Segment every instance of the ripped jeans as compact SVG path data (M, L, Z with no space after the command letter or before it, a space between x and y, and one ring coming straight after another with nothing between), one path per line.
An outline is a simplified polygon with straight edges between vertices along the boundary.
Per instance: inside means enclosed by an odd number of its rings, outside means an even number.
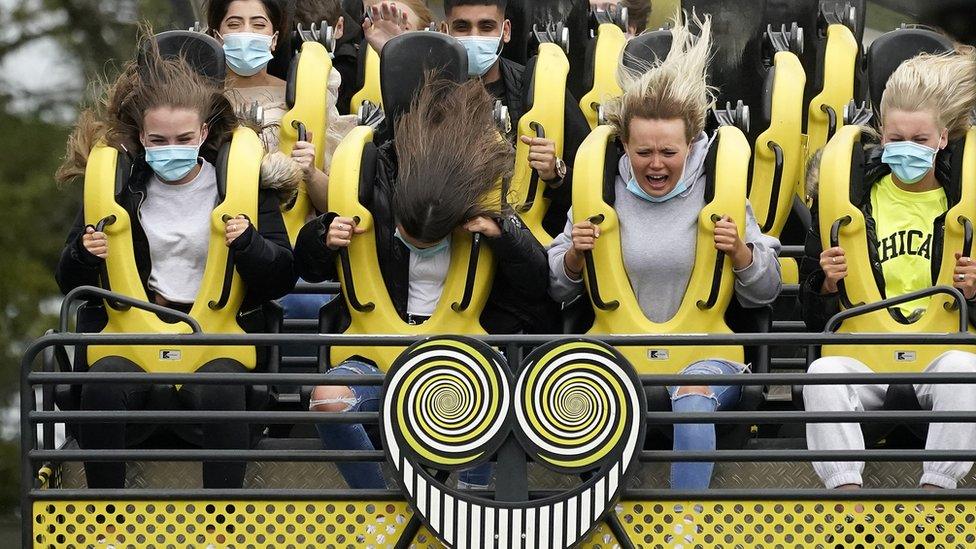
M376 450L363 424L320 423L315 426L326 450ZM379 462L338 462L336 465L349 487L355 489L383 489L387 487ZM311 400L310 408L325 404L345 404L344 412L379 412L381 401L382 385L354 385L349 387L354 397L339 399ZM487 463L474 468L462 471L459 476L460 486L475 488L489 485L493 464ZM329 370L326 375L369 375L383 373L373 365L355 360L347 360Z
M741 395L741 386L709 386L711 395L692 393L677 394L682 386L672 386L668 388L672 403L672 411L676 413L703 412L711 412L728 409L737 405ZM716 449L715 424L674 424L673 450L678 451L707 451ZM671 469L671 489L708 489L714 464L710 462L673 462ZM708 359L693 363L682 370L679 375L733 375L742 373L747 369L744 365L717 359Z

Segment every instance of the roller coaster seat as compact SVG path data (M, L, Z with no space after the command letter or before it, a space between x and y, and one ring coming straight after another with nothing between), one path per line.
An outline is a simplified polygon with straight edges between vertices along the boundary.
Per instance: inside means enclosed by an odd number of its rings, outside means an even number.
M675 316L665 323L652 323L641 312L626 275L620 265L618 221L612 213L618 165L624 151L618 140L609 138L609 127L601 126L585 141L577 160L581 185L574 192L574 219L578 220L599 209L601 217L601 245L610 250L602 256L613 264L597 263L600 257L596 248L585 269L589 299L584 296L563 309L566 333L608 333L621 334L672 333L695 333L768 332L771 328L771 308L743 309L732 295L732 272L727 258L723 258L721 286L726 289L717 294L708 288L713 280L714 247L703 244L704 229L700 228L696 263L707 267L692 274L687 292L704 298L696 302L687 294ZM719 357L738 362L751 363L753 373L768 372L769 354L765 346L748 349L733 347L696 348L691 351L674 347L661 350L642 346L619 349L641 373L676 373L699 358ZM716 173L730 178L741 177L738 189L741 213L729 212L733 217L744 216L746 163L742 162L736 169L728 164L729 152L719 161L720 142L723 135L735 147L749 148L740 130L728 127L723 129L710 148L706 162L706 211L722 206L715 203L729 198L731 193L724 191L716 198ZM724 447L741 445L748 434L748 424L719 428ZM646 388L649 407L653 410L669 410L671 399L664 387ZM738 409L755 410L762 401L762 387L744 387ZM598 185L589 185L591 192L584 197L583 182L601 181ZM592 193L597 188L603 205L594 206L596 198ZM590 161L601 155L598 176L597 166ZM598 289L594 289L593 280L599 281ZM719 173L720 161L726 169ZM606 287L614 304L607 299ZM729 188L737 188L730 180ZM591 268L598 268L595 276Z
M875 39L866 53L866 62L871 102L876 111L880 106L883 91L890 76L902 62L923 53L939 54L953 51L953 43L948 37L932 30L924 28L903 27L886 33Z
M154 36L154 40L160 54L163 58L171 58L182 57L194 69L213 83L219 86L223 86L227 71L223 50L219 42L208 35L194 31L173 30L160 33ZM152 42L146 41L141 44L138 54L138 64L141 68L146 66L146 55Z

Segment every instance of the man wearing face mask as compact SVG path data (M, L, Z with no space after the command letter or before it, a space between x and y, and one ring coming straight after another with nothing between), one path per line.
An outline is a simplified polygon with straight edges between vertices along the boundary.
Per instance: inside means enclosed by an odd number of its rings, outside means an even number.
M526 109L523 99L533 75L525 73L525 67L500 55L506 43L512 39L512 23L504 16L508 0L444 0L445 20L441 29L460 41L468 53L469 76L481 79L489 93L508 107L513 129L517 127L519 120ZM572 161L578 148L589 132L589 127L577 101L567 89L565 100L565 129L564 158L558 158L555 153L555 144L551 139L522 137L523 142L530 145L529 158L531 167L537 170L541 179L549 184L546 196L552 201L543 223L544 228L551 234L557 234L561 231L571 197ZM388 39L401 32L390 19L395 17L391 2L384 2L373 11L373 18L364 27L367 39L378 52Z
M881 295L890 298L931 287L943 261L943 254L954 253L953 283L971 304L976 302L976 263L961 250L944 250L948 210L961 200L961 184L951 173L948 143L965 135L971 125L970 115L976 99L976 56L972 53L935 56L924 54L902 63L889 78L880 102L881 144L865 146L863 177L852 180L851 201L859 207L865 219L868 259ZM822 250L818 218L814 218L806 243L806 252L800 268L801 284L800 298L804 320L811 331L822 331L829 318L841 311L839 285L848 275L847 252L839 246ZM810 412L872 410L883 407L888 387L883 384L808 385L803 388L804 407ZM976 410L976 385L917 384L913 387L921 407L935 411ZM806 426L808 447L812 450L864 450L865 442L858 423L811 423ZM926 450L972 450L976 436L976 423L931 423L927 435ZM856 488L861 486L864 462L815 462L813 467L827 488ZM972 467L972 462L925 462L919 485L931 488L954 488ZM874 366L846 356L825 356L811 363L808 374L871 373ZM936 357L926 368L926 372L976 373L976 355L954 349ZM930 305L930 298L923 298L888 309L892 316L905 325L915 322ZM969 306L969 323L976 322L976 307ZM816 178L817 169L808 171L808 178Z

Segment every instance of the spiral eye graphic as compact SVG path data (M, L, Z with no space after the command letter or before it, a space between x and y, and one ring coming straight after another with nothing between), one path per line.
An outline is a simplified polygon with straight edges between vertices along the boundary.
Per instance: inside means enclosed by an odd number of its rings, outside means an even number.
M381 422L386 448L407 499L426 524L447 546L466 549L497 547L567 547L579 542L610 510L643 443L644 394L637 374L623 356L603 343L579 339L552 342L533 351L525 359L516 381L512 385L503 357L479 341L460 337L430 339L407 348L387 373ZM494 455L510 435L515 437L529 459L564 474L590 473L588 478L569 491L543 498L523 501L495 501L447 486L426 469L455 470L475 465ZM528 478L498 478L498 482L528 483Z
M534 457L551 468L566 473L577 473L597 467L607 459L619 457L621 448L636 432L641 412L638 395L640 383L630 371L620 366L620 358L613 349L593 342L577 341L538 349L528 357L516 383L515 413L518 427L516 433L525 449Z
M491 348L473 340L438 339L423 342L409 349L397 360L388 377L384 410L397 410L396 416L391 415L386 427L398 427L392 431L400 446L411 451L420 462L443 469L452 469L472 465L489 457L509 433L510 392L508 376L504 369L502 358Z

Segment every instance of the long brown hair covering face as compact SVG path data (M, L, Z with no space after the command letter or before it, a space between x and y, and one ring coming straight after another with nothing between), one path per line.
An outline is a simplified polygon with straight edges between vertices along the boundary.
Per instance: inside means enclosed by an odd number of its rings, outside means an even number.
M202 121L208 125L208 137L201 149L201 155L213 162L221 145L228 139L237 122L236 116L229 102L220 90L199 74L182 58L163 58L159 53L151 36L143 64L128 63L114 83L108 85L92 107L82 113L74 130L68 141L65 159L55 175L60 184L83 175L90 149L100 141L136 157L144 150L139 138L146 111L162 107L189 109L198 112Z
M493 111L494 101L479 80L470 80L462 84L429 76L409 110L398 120L395 132L395 142L399 171L394 193L393 212L396 220L410 236L424 242L434 242L442 239L468 219L481 215L498 216L507 208L496 199L499 192L504 196L513 166L513 150L511 145L501 137L495 125ZM497 188L501 180L503 189Z

